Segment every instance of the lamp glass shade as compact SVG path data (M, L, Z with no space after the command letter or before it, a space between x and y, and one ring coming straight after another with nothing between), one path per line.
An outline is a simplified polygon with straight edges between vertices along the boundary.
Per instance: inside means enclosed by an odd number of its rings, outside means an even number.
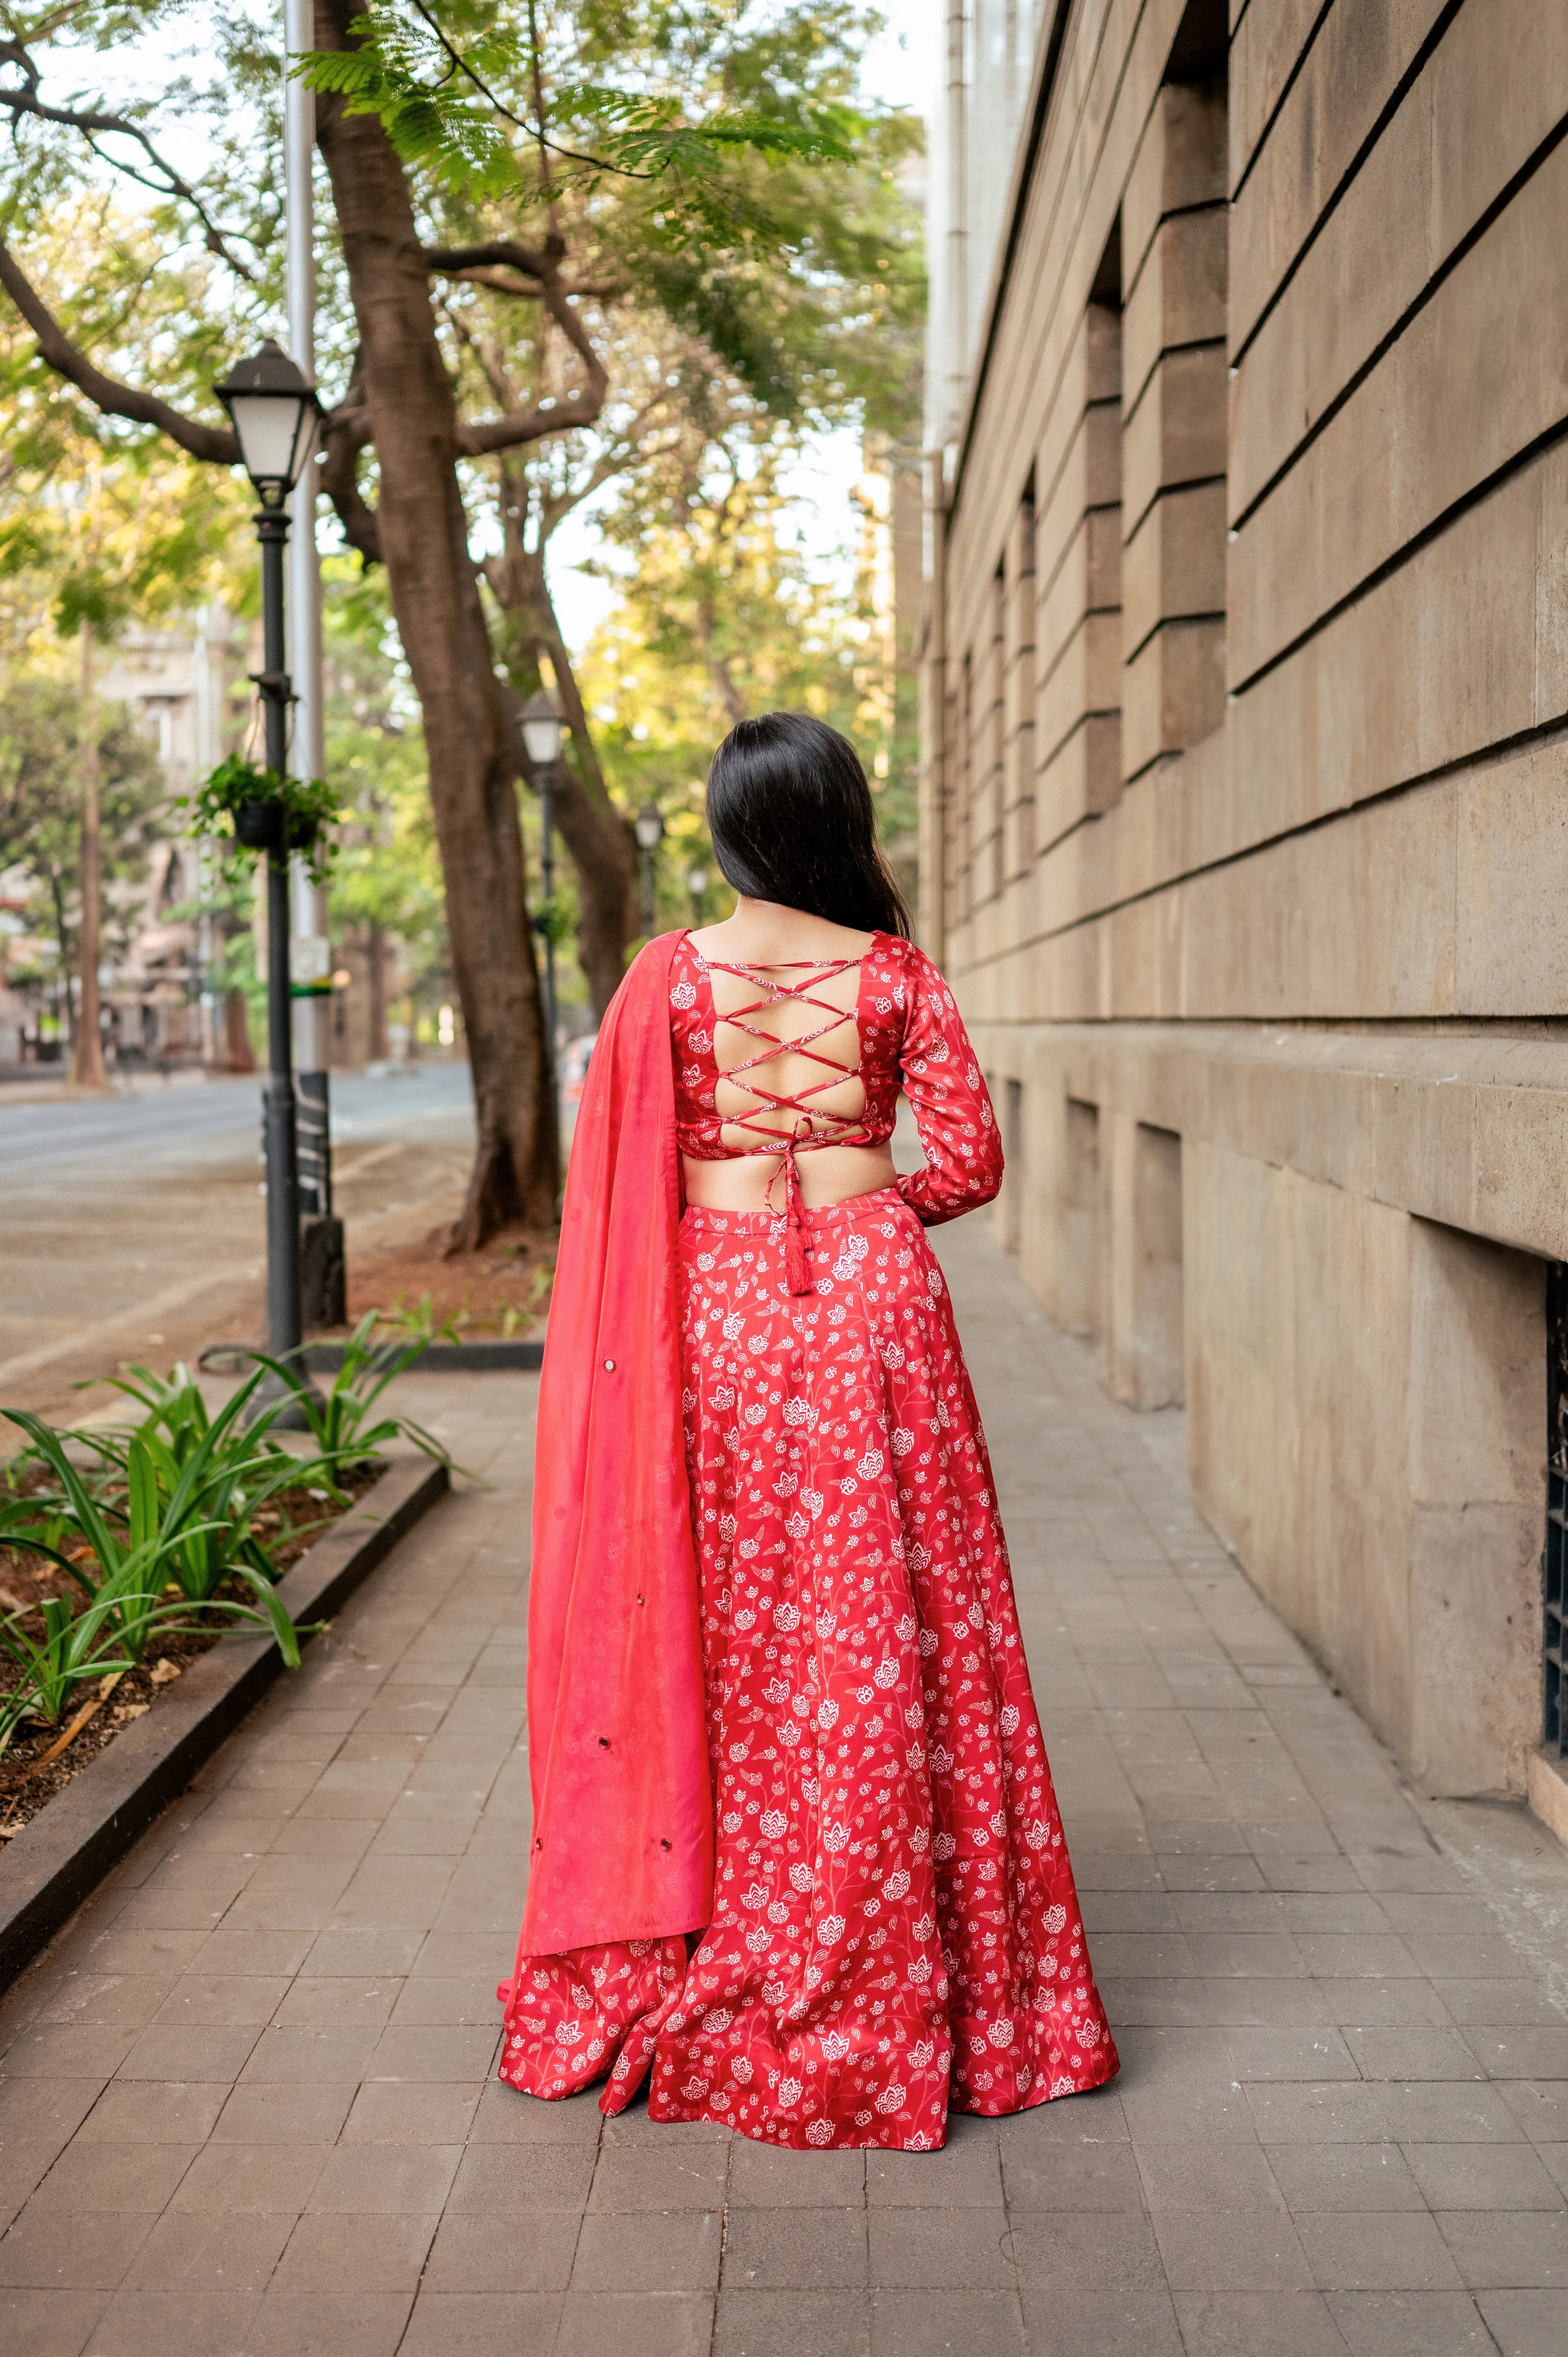
M707 872L703 867L696 866L690 870L687 877L688 888L693 896L700 898L706 890L708 880Z
M637 841L643 853L650 853L656 849L664 831L661 815L654 805L648 803L639 812L633 823Z
M293 487L307 451L312 404L300 395L251 392L231 395L230 409L246 471L253 483Z
M285 493L295 485L309 454L321 408L316 393L292 359L269 338L255 354L235 364L229 376L213 388L232 421L242 461L253 484L263 492Z
M529 761L536 767L551 766L558 758L563 732L563 721L559 715L540 714L522 716L521 731Z

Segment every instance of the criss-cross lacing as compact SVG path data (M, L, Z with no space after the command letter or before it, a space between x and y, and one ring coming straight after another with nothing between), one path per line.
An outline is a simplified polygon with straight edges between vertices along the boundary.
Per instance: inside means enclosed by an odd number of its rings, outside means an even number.
M808 1101L862 1074L858 1025L854 1063L847 1066L813 1045L855 1017L854 1013L811 993L862 963L864 953L854 958L819 961L779 961L769 966L705 958L709 971L727 974L764 994L729 1015L714 1011L714 1026L730 1025L763 1044L759 1052L717 1072L719 1078L746 1089L757 1101L751 1112L720 1116L721 1127L743 1130L767 1142L729 1149L738 1158L773 1154L780 1164L768 1181L768 1200L771 1211L773 1188L781 1174L785 1184L786 1274L789 1291L802 1295L810 1286L800 1228L803 1209L796 1157L799 1151L864 1141L854 1135L864 1124L864 1112L852 1115L814 1108ZM832 1075L794 1093L780 1093L746 1075L780 1053L797 1053L822 1066ZM794 1039L776 1035L748 1020L785 1000L814 1007L831 1018L818 1028ZM787 1129L770 1128L763 1116L771 1114L795 1116ZM794 984L773 980L774 974L800 970L806 978Z

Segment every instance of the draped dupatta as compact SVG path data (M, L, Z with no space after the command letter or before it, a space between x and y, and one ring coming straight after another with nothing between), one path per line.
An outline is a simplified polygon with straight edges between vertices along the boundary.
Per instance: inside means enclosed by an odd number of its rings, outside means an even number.
M714 1840L693 1541L682 1435L677 1257L681 1192L669 1013L673 933L648 943L629 969L607 1012L589 1065L573 1144L543 1365L535 1455L527 1696L534 1829L521 1952L544 1955L628 1938L666 1938L707 1925L713 1906Z

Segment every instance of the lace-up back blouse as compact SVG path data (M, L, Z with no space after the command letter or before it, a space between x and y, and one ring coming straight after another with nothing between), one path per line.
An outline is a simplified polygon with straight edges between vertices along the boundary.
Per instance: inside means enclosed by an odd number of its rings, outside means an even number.
M938 1224L992 1200L1000 1185L1004 1158L990 1098L950 992L932 963L912 942L877 931L860 957L766 966L706 959L686 934L677 947L671 969L671 1018L679 1150L695 1159L714 1161L765 1155L779 1159L791 1244L798 1244L800 1200L796 1156L826 1146L879 1146L891 1137L900 1086L909 1102L927 1161L926 1169L897 1179L898 1191L925 1225ZM757 1069L786 1051L821 1068L821 1076L792 1092L781 1092L752 1076ZM851 1116L826 1110L821 1100L854 1077L864 1087L864 1108ZM729 1013L717 1013L712 984L715 970L739 979L741 1000ZM804 1032L789 1038L772 1012L789 999L812 1010ZM858 967L858 986L852 1012L827 994L825 985ZM755 1101L736 1112L720 1114L715 1092L721 1078ZM856 1034L852 1061L843 1044L850 1021ZM717 1035L728 1030L721 1062Z

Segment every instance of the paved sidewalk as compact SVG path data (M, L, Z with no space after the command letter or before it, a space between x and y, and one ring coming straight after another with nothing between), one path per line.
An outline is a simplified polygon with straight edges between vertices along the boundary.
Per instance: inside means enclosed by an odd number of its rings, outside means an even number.
M1568 1856L1517 1810L1413 1804L1380 1749L1243 1580L1193 1512L1180 1471L1179 1417L1134 1417L1098 1393L1082 1350L1053 1334L979 1222L940 1236L993 1446L1028 1645L1123 2075L1116 2086L998 2125L961 2119L941 2155L782 2154L710 2130L602 2123L592 2097L548 2107L497 2085L495 1981L510 1968L528 1835L522 1664L530 1377L411 1383L409 1403L492 1482L438 1509L0 2007L0 2346L40 2357L1563 2357L1568 2335L1568 2032L1548 1985L1568 1970Z

